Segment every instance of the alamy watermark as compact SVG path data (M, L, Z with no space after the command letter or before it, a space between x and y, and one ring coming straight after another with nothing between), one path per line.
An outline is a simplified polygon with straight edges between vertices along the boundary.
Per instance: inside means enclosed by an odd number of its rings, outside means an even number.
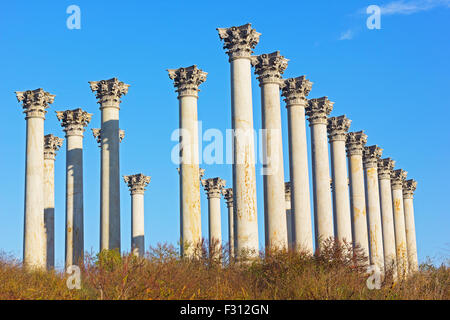
M67 19L66 21L66 25L69 30L77 29L81 29L81 11L79 6L75 5L71 5L67 7L66 12L66 13L70 15Z
M66 284L68 289L71 290L75 289L80 290L81 288L81 272L80 268L76 265L71 265L66 268L66 273L70 275L67 279Z
M366 281L367 288L370 290L377 289L377 290L381 289L382 278L382 274L379 267L376 265L369 265L367 269L367 273L370 274L370 275Z
M377 5L369 5L366 10L366 12L369 16L366 21L366 25L369 30L377 29L381 29L381 8Z

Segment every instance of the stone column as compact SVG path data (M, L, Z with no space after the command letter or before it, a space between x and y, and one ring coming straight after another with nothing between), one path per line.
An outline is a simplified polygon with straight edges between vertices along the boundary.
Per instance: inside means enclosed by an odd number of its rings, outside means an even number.
M405 224L407 248L409 272L413 272L418 271L418 261L417 252L416 237L414 215L414 210L413 201L414 193L417 187L417 182L411 178L410 180L406 180L403 184L403 199L405 219Z
M131 175L123 177L125 182L128 186L131 194L131 252L136 256L143 257L145 253L144 222L144 194L146 186L150 183L151 178L150 176L146 176L141 173L139 174Z
M352 122L344 115L337 117L330 117L328 120L328 135L330 146L332 170L333 197L334 226L336 239L342 242L352 243L350 203L349 200L348 173L346 161L346 153L345 148L346 138L346 134Z
M363 149L367 141L367 135L362 131L357 132L348 132L346 138L346 144L348 161L350 186L350 199L352 219L352 237L354 245L359 245L364 255L369 259L369 253L368 230L366 212L365 188L362 155Z
M233 181L234 203L236 231L236 253L238 257L244 250L246 254L257 256L259 249L256 192L256 183L253 122L252 92L251 81L251 55L261 35L252 28L249 23L238 27L224 28L218 28L219 36L224 42L223 48L227 50L229 57L231 77L231 99L233 139Z
M170 79L174 80L174 85L178 94L179 106L180 150L180 228L181 255L185 256L192 256L193 251L201 240L201 224L199 162L198 131L197 105L199 85L205 81L207 73L197 68L198 67L194 65L189 67L168 70Z
M252 64L255 68L255 73L260 84L261 90L261 96L263 140L263 166L262 171L263 177L264 199L265 229L265 243L267 248L272 248L287 249L288 241L287 237L285 197L284 188L284 182L283 150L281 126L280 85L282 85L282 75L286 69L288 60L281 56L279 51L252 57Z
M392 270L394 277L397 277L397 271L395 237L393 214L393 206L391 184L391 173L396 162L389 158L388 158L378 160L378 173L379 185L380 199L382 223L383 244L385 267L385 271Z
M408 261L407 244L405 223L405 219L403 197L403 184L406 180L407 172L401 169L392 170L391 177L392 197L393 201L394 215L394 221L397 259L398 273L401 277L405 277L408 272Z
M119 123L120 97L127 94L129 85L119 81L116 77L108 80L95 81L89 82L92 91L96 93L101 112L101 173L100 226L100 250L109 249L109 250L116 249L120 252L120 183L119 158Z
M211 248L215 247L214 251L217 257L220 253L222 244L221 227L221 206L220 201L223 190L225 186L226 181L218 177L215 178L213 178L202 180L202 184L206 192L208 200L208 214L209 236L209 244Z
M232 260L235 256L235 226L234 221L235 221L233 209L233 189L231 188L226 188L228 189L223 189L223 194L226 201L226 203L228 211L228 232L229 240L228 238L229 248L229 256Z
M44 238L44 242L46 246L46 261L47 269L53 269L55 265L54 246L54 218L55 206L54 183L54 165L56 153L63 144L63 139L57 137L51 134L44 136L44 227L45 231Z
M97 128L95 128L91 129L92 132L94 137L99 145L100 149L101 147L101 140L102 142L101 135L101 129ZM121 143L125 136L125 131L123 130L119 130L119 142Z
M24 220L24 231L23 262L24 266L29 269L46 269L44 234L44 190L43 186L44 180L44 128L45 110L54 100L54 96L40 88L35 90L30 90L22 92L15 92L19 102L22 102L26 121L26 155L25 178Z
M289 249L293 249L295 248L294 237L293 226L294 228L294 218L293 213L291 209L291 183L289 182L285 182L285 198L286 214L287 236Z
M332 205L331 196L329 159L327 137L327 116L331 113L333 106L333 102L329 101L327 97L323 97L316 99L309 99L306 111L311 129L311 143L312 161L314 206L315 232L316 249L321 250L321 242L333 236L334 238Z
M290 78L284 81L282 91L288 114L289 163L290 167L291 191L291 210L293 218L293 223L292 227L294 247L296 251L300 250L312 254L313 252L312 230L310 200L310 188L309 183L307 143L306 132L305 109L307 105L307 97L313 84L303 76L295 78Z
M370 146L366 146L363 151L363 162L366 186L366 205L368 217L369 240L370 248L370 261L372 265L377 265L380 271L383 272L384 268L383 242L380 200L378 177L378 161L382 154L382 149L375 145Z
M61 125L66 134L66 228L65 251L65 264L66 268L72 265L77 265L83 262L84 244L84 224L83 193L83 135L85 128L91 120L92 115L79 108L78 109L63 111L57 111L57 118L61 121Z

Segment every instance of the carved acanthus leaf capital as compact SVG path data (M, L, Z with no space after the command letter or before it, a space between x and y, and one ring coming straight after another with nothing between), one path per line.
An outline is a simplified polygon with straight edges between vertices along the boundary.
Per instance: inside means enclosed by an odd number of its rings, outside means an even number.
M345 115L342 115L338 117L332 117L328 118L327 129L328 133L328 137L330 142L335 141L345 141L346 139L346 134L349 129L351 124L351 120L346 117Z
M107 80L95 81L89 81L92 92L95 92L99 104L101 104L101 107L114 107L119 108L119 104L122 103L120 99L122 95L126 95L128 93L128 89L130 85L124 83L115 78Z
M312 99L308 99L308 104L305 110L306 114L309 118L310 125L323 124L327 125L327 117L331 112L333 108L334 102L329 101L328 97L324 96L324 97Z
M391 185L392 189L402 189L404 183L407 177L407 172L401 169L396 169L398 170L393 170L391 173Z
M207 80L206 79L207 73L198 68L196 65L194 65L186 68L168 69L169 77L170 79L174 80L174 86L178 89L174 90L179 93L179 97L186 96L198 96L199 88L200 84Z
M365 145L367 142L367 136L363 131L360 131L356 132L348 132L346 135L346 144L347 156L360 155L364 154L363 153L363 149Z
M88 124L91 120L92 114L82 110L81 107L77 109L62 111L56 111L57 117L61 122L61 125L66 133L66 136L75 135L83 135L84 129Z
M267 83L275 83L281 85L282 81L282 75L287 67L289 60L285 58L281 55L279 51L268 54L264 54L257 56L253 56L250 61L255 68L255 74L259 76L257 78L260 82L260 86Z
M287 201L291 201L291 182L289 181L290 182L285 182L285 200Z
M373 146L368 146L364 147L363 152L363 164L365 168L377 168L378 164L378 160L381 158L383 150L376 145L371 145Z
M406 199L413 199L415 190L416 190L417 186L417 181L413 179L408 179L410 180L405 180L403 183L403 198Z
M378 176L380 180L383 179L391 179L391 173L393 170L395 165L395 161L390 158L386 158L384 159L378 159Z
M203 185L208 197L208 199L213 198L220 198L222 193L222 191L225 187L226 183L226 181L218 177L214 178L213 178L202 180L202 185Z
M286 79L281 83L282 95L286 103L286 107L293 105L302 105L306 107L308 101L306 97L308 96L311 90L313 82L307 80L304 75L299 77Z
M256 30L252 28L250 23L240 26L235 26L228 28L217 28L219 34L219 38L224 41L223 48L227 50L226 52L229 56L230 61L237 58L249 58L253 52L253 50L259 41L260 33L256 32Z
M53 104L55 96L45 91L41 88L38 89L19 92L20 91L15 92L18 102L22 102L23 108L26 115L26 119L29 118L36 117L45 119L46 110L45 109L49 107L49 104Z
M55 136L53 134L49 134L44 136L44 159L55 160L56 153L62 145L63 143L63 139Z
M227 189L223 189L222 192L226 201L227 206L228 208L233 207L233 189L231 188L225 188Z
M145 188L150 182L151 181L151 177L150 176L146 176L141 173L127 176L123 176L125 183L128 185L131 195L136 194L144 194Z

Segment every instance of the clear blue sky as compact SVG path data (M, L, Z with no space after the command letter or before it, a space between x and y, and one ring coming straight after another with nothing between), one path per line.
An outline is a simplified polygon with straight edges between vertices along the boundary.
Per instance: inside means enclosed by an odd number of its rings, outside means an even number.
M332 116L345 114L353 121L351 130L366 130L369 145L377 144L384 149L384 156L391 157L419 183L415 201L418 250L421 262L426 256L439 257L449 253L450 195L450 136L448 124L450 113L450 58L450 1L373 1L285 1L280 3L260 1L87 1L6 1L0 10L0 89L2 138L0 142L0 249L22 258L25 141L25 119L13 91L42 88L57 96L48 111L44 132L64 137L54 111L81 107L94 115L84 138L85 218L85 249L97 251L99 244L99 197L100 151L89 129L100 127L100 111L87 82L115 77L131 85L123 101L120 113L120 127L127 132L121 147L121 175L141 172L153 177L145 196L145 218L146 246L167 241L175 244L179 236L179 204L178 173L169 156L175 143L170 140L171 132L178 127L178 104L172 83L165 70L195 64L208 73L208 79L201 87L199 102L199 118L203 123L203 130L214 128L224 131L231 127L229 65L215 28L251 23L262 35L255 51L257 55L278 50L290 61L284 77L306 76L314 83L310 97L328 96L335 104ZM58 153L56 163L56 263L63 266L64 250L65 145ZM121 221L123 250L130 249L130 197L126 184L121 183ZM381 30L367 30L365 8L371 4L382 5ZM68 30L66 7L76 3L81 9L81 30ZM231 185L231 165L202 165L206 170L206 177L220 176ZM260 245L264 244L262 176L257 175ZM260 89L253 77L254 125L257 130L261 127ZM285 172L288 179L286 111L282 102ZM207 238L207 204L205 194L202 190L202 232ZM227 237L226 207L223 200L223 238Z

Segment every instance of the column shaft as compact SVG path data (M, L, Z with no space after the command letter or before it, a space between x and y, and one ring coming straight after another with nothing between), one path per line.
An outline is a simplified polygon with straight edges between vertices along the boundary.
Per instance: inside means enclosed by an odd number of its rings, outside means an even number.
M208 215L209 231L209 235L210 247L212 247L212 244L216 244L216 250L220 250L222 241L221 230L221 213L220 198L216 197L208 198Z
M415 228L414 215L413 198L404 198L404 205L405 223L407 246L409 272L413 272L418 270L418 262L416 241Z
M44 233L46 249L46 257L47 269L51 269L54 268L55 259L54 252L54 216L55 210L54 187L54 159L50 159L46 158L44 161L44 221L45 233Z
M403 278L408 272L407 243L406 242L405 216L404 213L403 200L402 189L396 189L392 188L392 193L394 212L394 221L395 231L397 260L398 270L399 276L400 274Z
M145 252L144 224L144 193L134 193L131 195L132 199L131 205L132 217L132 232L131 245L132 253L136 256L140 256L140 257L144 256Z

